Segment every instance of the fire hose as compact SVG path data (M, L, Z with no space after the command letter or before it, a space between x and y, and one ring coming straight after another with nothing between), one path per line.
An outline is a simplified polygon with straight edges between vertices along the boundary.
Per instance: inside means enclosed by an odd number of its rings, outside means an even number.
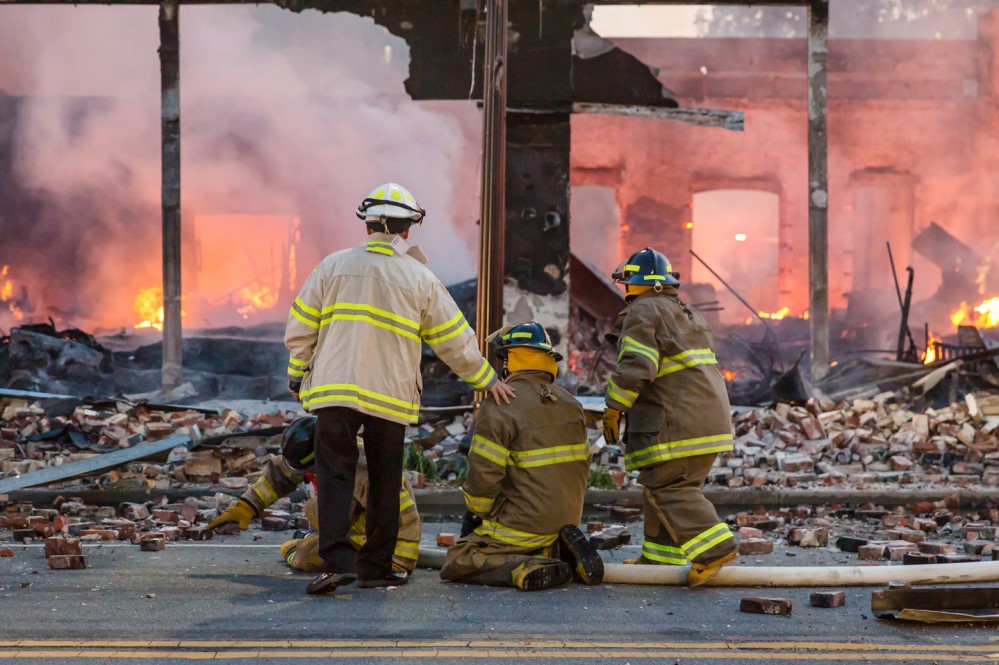
M816 587L839 586L883 586L891 582L904 582L912 584L946 584L999 582L999 561L946 564L905 565L785 567L781 566L732 566L723 568L707 585L725 587ZM688 566L638 565L605 563L604 583L670 586L686 586ZM442 568L446 550L439 548L420 547L418 566L437 569Z

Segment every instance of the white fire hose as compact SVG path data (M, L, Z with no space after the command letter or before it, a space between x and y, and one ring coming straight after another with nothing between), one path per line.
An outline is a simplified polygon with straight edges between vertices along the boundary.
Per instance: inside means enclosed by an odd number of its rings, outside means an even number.
M883 586L891 582L904 582L912 584L947 584L999 582L999 561L946 564L916 565L828 566L802 567L764 566L731 566L723 568L707 585L726 587L818 587L841 586ZM688 566L638 565L605 563L604 583L673 586L686 586ZM420 546L418 563L420 567L440 569L443 565L446 549Z

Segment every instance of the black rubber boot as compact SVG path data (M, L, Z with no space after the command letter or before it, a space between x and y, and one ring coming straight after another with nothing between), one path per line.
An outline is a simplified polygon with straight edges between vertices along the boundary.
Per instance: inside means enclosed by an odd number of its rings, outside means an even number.
M392 572L383 577L371 579L358 579L358 587L363 588L375 588L393 586L400 586L408 584L408 575L404 573Z
M561 559L571 566L575 577L581 582L588 585L596 585L602 582L604 574L604 564L597 550L588 540L579 528L573 525L566 525L559 532L559 555Z
M515 583L518 588L524 591L538 591L564 585L572 579L572 572L570 566L562 562L551 562L529 567L525 565L523 570L515 574Z

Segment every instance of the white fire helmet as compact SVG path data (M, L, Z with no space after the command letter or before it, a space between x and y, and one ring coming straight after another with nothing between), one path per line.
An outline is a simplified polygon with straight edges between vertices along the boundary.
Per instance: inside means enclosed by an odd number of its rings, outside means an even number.
M422 222L426 211L418 204L410 191L396 183L386 183L374 189L362 202L357 208L355 212L358 218L366 222L375 222L388 219L409 219L418 225Z

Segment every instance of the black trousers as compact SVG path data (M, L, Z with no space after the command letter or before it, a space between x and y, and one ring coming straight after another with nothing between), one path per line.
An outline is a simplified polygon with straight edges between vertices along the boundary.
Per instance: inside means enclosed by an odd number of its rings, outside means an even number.
M360 579L375 579L389 574L392 569L392 558L398 536L405 426L343 407L331 407L317 411L316 444L317 501L319 528L319 555L324 561L323 572L342 573L356 573ZM359 454L356 438L362 426L369 481L365 514L366 542L358 553L349 540L351 506L355 485L355 475Z

